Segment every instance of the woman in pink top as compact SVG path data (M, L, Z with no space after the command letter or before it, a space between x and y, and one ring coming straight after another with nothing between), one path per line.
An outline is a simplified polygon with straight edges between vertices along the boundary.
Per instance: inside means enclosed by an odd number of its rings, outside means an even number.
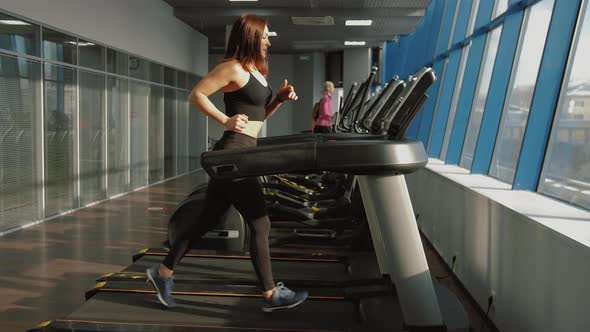
M323 92L324 94L319 103L319 108L317 117L315 120L315 125L313 129L313 133L330 133L332 130L332 119L333 115L332 104L331 96L334 90L334 84L330 81L326 81L324 84L324 88Z

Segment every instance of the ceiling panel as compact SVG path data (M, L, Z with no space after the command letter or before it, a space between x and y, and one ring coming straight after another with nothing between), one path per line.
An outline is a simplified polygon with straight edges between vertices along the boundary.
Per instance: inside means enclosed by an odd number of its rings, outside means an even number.
M262 0L255 2L231 2L227 0L165 0L174 10L174 15L178 18L207 36L212 52L221 52L224 46L226 26L231 25L242 13L254 13L268 20L270 30L278 33L279 37L271 37L271 53L285 53L336 50L347 48L342 44L346 40L366 40L368 46L379 46L385 41L410 33L421 20L430 0ZM292 24L291 16L333 16L335 24L330 26L305 26ZM344 24L346 19L373 19L373 24L369 27L348 27Z

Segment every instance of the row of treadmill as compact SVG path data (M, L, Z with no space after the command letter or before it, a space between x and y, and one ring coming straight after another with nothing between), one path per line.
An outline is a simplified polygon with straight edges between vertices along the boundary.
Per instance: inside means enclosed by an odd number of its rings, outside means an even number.
M369 77L359 86L353 85L340 110L334 134L301 134L258 139L258 147L238 150L209 151L202 154L201 164L211 178L230 179L256 176L262 179L273 230L271 234L271 255L274 278L291 288L309 290L309 300L292 309L266 313L261 310L263 300L248 252L248 229L238 212L232 208L220 221L218 227L192 248L176 267L174 295L178 306L167 310L159 303L145 275L146 268L160 263L177 236L202 210L206 184L198 185L168 216L168 236L161 248L143 249L132 257L132 264L122 271L103 275L95 287L86 293L86 302L66 317L41 324L29 331L170 331L290 331L294 332L351 331L469 331L469 323L465 311L455 296L431 277L404 177L426 165L428 160L422 143L404 138L405 131L427 98L426 92L436 79L432 68L423 68L405 80L394 77L377 96L369 97L376 71L374 67Z

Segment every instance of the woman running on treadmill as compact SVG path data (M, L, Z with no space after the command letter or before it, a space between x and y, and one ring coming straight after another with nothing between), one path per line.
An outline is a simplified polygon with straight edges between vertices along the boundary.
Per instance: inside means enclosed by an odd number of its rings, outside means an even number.
M268 35L267 21L255 15L244 14L233 24L224 59L205 76L191 92L189 99L201 112L224 126L225 130L222 137L212 150L242 149L256 146L258 134L264 121L269 117L286 101L298 99L293 86L285 80L274 98L268 82L267 49L271 46ZM270 223L260 183L258 178L246 178L235 180L219 180L211 179L208 186L203 210L201 216L195 216L192 230L184 234L174 243L165 259L160 265L149 268L146 272L149 281L154 285L159 301L168 308L176 305L171 293L173 286L173 272L175 267L188 250L193 239L197 241L206 233L219 224L223 215L232 204L241 214L249 225L250 233L250 255L265 300L262 309L266 312L293 307L303 302L309 294L305 291L295 292L287 288L280 282L276 284L272 277L269 243ZM225 115L215 107L208 97L219 90L224 91Z

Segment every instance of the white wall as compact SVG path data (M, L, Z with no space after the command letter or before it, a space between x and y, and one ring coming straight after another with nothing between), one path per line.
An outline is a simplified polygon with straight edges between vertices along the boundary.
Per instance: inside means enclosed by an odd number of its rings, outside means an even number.
M189 26L174 17L172 7L161 0L45 0L2 0L0 7L2 9L49 26L57 28L121 50L183 70L202 75L206 73L208 48L207 38Z
M366 79L367 79L370 73L371 64L370 49L368 48L352 48L344 50L343 59L343 79L344 97L348 94L350 87L353 82L356 82L360 85Z
M422 231L450 266L453 255L457 256L454 270L457 276L485 312L489 295L494 295L494 305L489 315L500 331L590 331L590 318L588 307L590 291L590 213L535 193L511 190L509 185L483 175L472 175L456 166L446 165L430 166L406 177L415 212L420 215L418 222Z

